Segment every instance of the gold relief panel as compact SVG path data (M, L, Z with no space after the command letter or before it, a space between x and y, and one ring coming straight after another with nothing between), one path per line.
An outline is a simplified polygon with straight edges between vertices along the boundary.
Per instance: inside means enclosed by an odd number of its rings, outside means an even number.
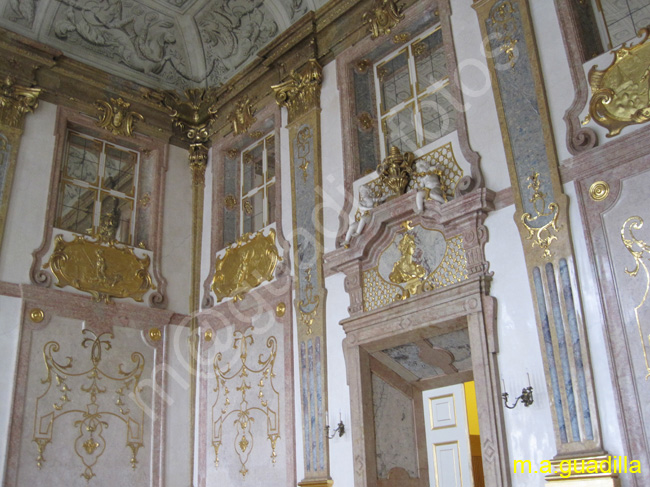
M521 218L521 222L528 233L526 240L532 240L532 247L538 246L542 251L542 257L549 260L553 255L550 249L551 245L557 238L557 234L561 227L558 223L560 209L556 202L552 202L546 205L546 195L540 189L539 173L536 172L527 178L529 182L528 189L532 189L532 194L529 200L533 205L536 213L534 216L529 213L524 213ZM539 227L534 224L537 220L545 217L550 217L549 222Z
M625 126L644 123L650 120L650 99L648 94L649 80L647 71L650 64L650 52L649 31L643 28L639 33L643 38L636 46L630 47L626 44L614 52L615 58L611 65L603 70L597 70L598 66L593 66L589 72L588 77L592 92L589 108L589 115L595 122L609 130L607 137L617 136Z
M115 241L106 242L100 235L88 236L77 236L70 242L66 241L62 235L58 235L55 240L55 248L49 260L43 267L51 270L56 277L58 287L71 286L81 291L90 293L95 300L108 303L113 298L131 298L139 302L143 302L143 296L150 290L156 290L149 273L150 260L149 256L137 257L132 248L120 245Z
M112 132L113 134L123 136L132 136L136 121L144 121L144 117L139 113L129 110L131 104L125 101L121 98L110 98L110 102L100 100L96 101L95 106L97 107L99 119L97 123L98 126Z
M131 450L126 464L136 469L138 451L144 444L144 407L139 398L139 382L145 366L145 360L140 352L129 353L132 363L132 368L120 363L118 370L108 372L102 366L102 355L112 349L113 334L107 333L97 335L87 328L82 333L81 346L91 352L86 360L75 357L66 357L61 363L54 357L61 347L57 341L48 341L42 351L48 376L40 382L47 388L36 400L33 440L37 449L36 464L41 469L46 462L45 454L47 445L56 440L58 435L68 436L61 429L70 424L79 434L69 447L79 457L84 469L80 475L88 481L96 476L93 469L107 449L127 446ZM112 430L122 427L127 441L112 445L103 434L110 426ZM73 416L74 421L57 423L58 418ZM56 458L65 453L58 449L51 452Z
M409 220L402 225L402 230L395 235L392 241L380 255L376 266L362 272L362 290L364 311L368 311L386 306L397 300L403 300L424 292L428 292L460 282L468 278L467 261L464 249L462 236L456 236L446 239L440 231L424 227L419 224L412 226Z
M215 272L211 287L216 296L218 303L228 296L236 300L242 299L246 293L266 281L272 281L277 263L282 259L279 255L276 245L276 233L272 228L267 236L260 232L253 235L249 233L239 238L236 243L227 248L224 254L216 259Z
M371 38L375 39L383 35L390 34L392 29L404 18L403 9L404 5L392 0L375 0L372 9L363 15L363 23L368 25Z
M239 135L247 132L250 128L257 120L254 116L255 109L251 102L250 97L246 96L241 101L236 102L234 110L229 115L227 119L231 124L234 134Z

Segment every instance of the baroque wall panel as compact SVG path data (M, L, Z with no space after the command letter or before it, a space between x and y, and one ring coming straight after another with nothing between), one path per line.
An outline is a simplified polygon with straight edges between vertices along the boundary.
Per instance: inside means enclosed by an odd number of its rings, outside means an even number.
M161 458L164 406L159 389L164 382L163 361L164 325L169 323L174 313L157 310L147 310L121 305L103 306L92 303L88 298L68 295L59 291L23 286L22 291L23 300L22 325L10 441L5 482L7 486L40 485L47 483L73 486L118 484L161 486Z

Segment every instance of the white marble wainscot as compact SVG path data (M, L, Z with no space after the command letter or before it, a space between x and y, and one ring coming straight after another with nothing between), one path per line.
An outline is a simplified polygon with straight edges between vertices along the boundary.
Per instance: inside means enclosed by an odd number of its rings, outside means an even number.
M291 277L286 276L247 293L242 301L227 301L202 311L199 317L201 336L199 399L199 461L198 485L292 485L296 484L294 423L291 295ZM285 303L285 312L277 311L279 303Z
M161 392L164 382L162 349L165 339L165 326L174 320L174 313L121 303L102 305L88 298L54 290L25 285L21 287L22 301L22 322L5 481L6 487L50 484L76 486L141 485L162 486L161 466L164 408ZM148 333L153 327L161 331L159 335Z

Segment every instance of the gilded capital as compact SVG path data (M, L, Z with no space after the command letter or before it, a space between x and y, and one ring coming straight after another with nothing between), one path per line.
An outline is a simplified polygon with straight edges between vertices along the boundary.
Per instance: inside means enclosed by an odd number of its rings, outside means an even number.
M43 89L27 87L16 84L12 77L7 76L0 87L0 124L14 128L18 128L22 127L25 114L33 112L38 106L38 99Z
M109 101L97 100L95 104L98 111L98 121L95 123L100 127L110 131L115 135L126 136L132 136L136 121L143 121L144 117L140 114L134 111L129 110L131 104L127 102L121 98L110 98Z
M320 107L320 93L323 77L322 68L318 62L314 59L310 59L306 65L300 70L291 72L288 79L280 84L272 86L278 105L288 108L289 122L306 113L311 109Z

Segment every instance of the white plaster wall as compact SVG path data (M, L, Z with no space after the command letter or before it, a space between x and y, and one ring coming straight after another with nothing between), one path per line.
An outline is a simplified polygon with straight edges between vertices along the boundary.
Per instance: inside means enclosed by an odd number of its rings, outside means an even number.
M26 116L25 127L19 150L2 246L0 253L0 280L16 283L30 283L29 272L32 262L32 251L41 246L50 183L50 179L54 150L54 130L56 118L56 105L40 101L35 112Z
M560 161L572 156L567 147L566 138L567 126L563 119L565 113L574 101L574 89L569 68L569 64L555 7L551 2L537 1L529 2L542 70L557 153Z
M181 313L189 313L189 303L191 256L192 206L191 175L187 160L187 151L170 145L168 167L164 195L164 215L161 269L168 282L167 292L168 302L168 309Z
M502 139L491 83L476 12L472 7L472 0L452 0L451 5L452 13L451 20L456 54L471 148L480 154L482 171L488 188L497 191L510 187L510 182L503 144L494 142Z
M336 249L336 237L339 226L338 218L345 199L344 168L343 160L340 95L337 87L336 68L336 61L330 63L323 68L323 82L321 96L322 164L323 202L323 223L324 249L325 253Z
M21 299L15 298L0 295L0 370L4 371L0 376L0 459L0 479L4 479L5 462L8 450L7 445L12 404L18 344L19 339Z
M346 433L340 438L337 434L333 439L329 440L331 477L337 487L352 487L354 482L354 472L350 414L350 398L345 359L343 352L342 342L345 337L345 333L339 322L348 317L349 296L344 289L344 274L337 274L326 278L325 284L328 291L326 311L327 325L327 353L329 425L334 429L339 424L339 416L345 425Z
M581 292L582 306L589 344L594 383L596 394L603 444L606 451L612 456L624 454L611 373L611 365L607 359L602 310L598 288L594 278L594 270L590 262L583 229L583 222L580 215L575 187L572 183L567 183L564 187L564 191L573 203L569 205L569 213L578 281Z
M486 246L486 257L494 274L490 295L497 297L497 328L499 344L498 363L505 390L510 394L511 401L520 394L521 389L528 386L528 373L534 392L534 404L527 408L520 405L514 410L504 409L505 423L511 473L514 460L530 460L534 470L544 460L550 460L556 453L553 426L533 305L521 241L513 217L514 209L514 205L491 213L486 220L490 238ZM544 485L544 474L512 474L512 487L540 487Z

